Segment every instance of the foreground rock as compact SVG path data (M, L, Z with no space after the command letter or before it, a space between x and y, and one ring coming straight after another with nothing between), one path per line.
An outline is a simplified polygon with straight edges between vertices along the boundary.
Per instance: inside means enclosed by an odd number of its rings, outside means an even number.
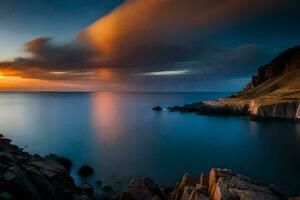
M0 186L1 196L5 195L7 197L11 195L13 199L59 199L72 199L72 194L77 190L73 180L70 176L67 169L57 161L48 159L44 159L39 156L33 156L25 152L15 145L11 144L9 139L1 137L0 140Z
M145 177L141 177L143 178L136 178L132 180L129 184L124 190L121 197L121 200L160 200L165 199L163 196L162 192L161 192L159 187L150 179Z
M230 170L226 169L212 169L208 176L201 175L199 182L193 177L187 174L178 182L175 188L172 192L167 194L162 192L157 185L147 178L139 178L133 179L131 183L126 187L122 195L121 200L210 200L208 199L215 200L272 200L287 199L283 195L271 188L263 185L245 176L234 173Z

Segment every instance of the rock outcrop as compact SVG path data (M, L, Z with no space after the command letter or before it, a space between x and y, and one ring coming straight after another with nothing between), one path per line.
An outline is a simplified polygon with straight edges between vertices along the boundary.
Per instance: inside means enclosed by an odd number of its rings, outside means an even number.
M296 46L296 47L286 50L278 56L270 63L258 69L256 75L253 76L250 82L242 91L235 94L228 98L222 99L215 101L207 101L184 105L185 106L177 106L169 108L170 111L191 112L195 112L202 115L247 115L254 120L259 120L272 118L289 120L290 121L299 122L300 114L300 46Z
M235 173L228 169L211 169L210 173L207 176L202 174L198 182L194 177L187 174L186 173L177 184L173 191L169 193L162 192L155 183L148 178L139 178L133 179L131 183L126 187L122 195L121 200L272 200L287 199L284 195L277 191L272 187L265 186L245 176Z
M121 196L121 200L160 200L165 199L158 185L156 185L150 178L144 177L140 177L142 178L134 178L124 190Z
M253 100L245 100L227 99L223 99L218 101L202 102L180 106L170 107L168 111L189 112L194 112L200 115L214 115L237 116L249 116L253 120L277 119L290 120L288 121L300 122L300 101L288 101L275 103Z
M33 156L25 152L15 145L11 144L11 140L4 138L1 134L0 143L0 189L2 196L4 193L6 197L11 196L11 199L36 199L40 200L45 199L55 199L60 200L72 198L72 194L75 192L76 188L74 181L70 176L67 169L63 165L56 161L51 159L45 159L37 155Z

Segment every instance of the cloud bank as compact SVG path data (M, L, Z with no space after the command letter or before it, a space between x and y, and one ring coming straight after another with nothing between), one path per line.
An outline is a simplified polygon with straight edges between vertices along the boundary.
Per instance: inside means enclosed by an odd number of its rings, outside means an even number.
M161 77L171 84L181 83L193 79L200 81L201 75L205 75L220 79L239 77L249 73L261 59L260 52L252 45L247 45L235 48L216 48L211 55L207 56L207 52L211 52L211 47L208 41L210 36L226 27L231 26L252 16L279 5L280 0L222 0L127 0L113 11L79 32L76 40L66 44L57 44L48 37L37 38L25 44L25 50L32 56L24 58L17 58L12 61L0 62L0 69L16 76L45 80L86 81L93 84L93 88L102 84L126 87L130 85L155 85L155 81ZM183 71L188 73L179 74L175 71ZM168 78L168 74L172 75L172 80Z

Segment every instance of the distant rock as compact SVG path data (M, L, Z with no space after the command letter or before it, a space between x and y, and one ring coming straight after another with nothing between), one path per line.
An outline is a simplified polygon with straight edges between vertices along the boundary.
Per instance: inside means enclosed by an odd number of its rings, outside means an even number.
M162 111L162 107L158 106L157 106L153 108L152 109L152 110L157 111Z
M83 165L83 167L82 165L78 171L78 174L81 176L89 176L93 174L94 172L93 168L88 165Z

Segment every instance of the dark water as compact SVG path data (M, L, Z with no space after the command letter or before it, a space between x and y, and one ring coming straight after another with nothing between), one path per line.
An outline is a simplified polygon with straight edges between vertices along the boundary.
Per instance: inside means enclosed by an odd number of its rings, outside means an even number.
M96 174L89 181L94 182L99 179L109 184L120 180L125 185L133 176L149 176L159 183L166 185L174 184L176 180L186 172L190 172L196 176L213 167L230 168L236 171L250 176L269 184L274 184L290 190L300 191L300 124L273 122L251 122L247 118L231 117L219 117L199 116L192 114L173 113L165 111L160 113L150 110L154 106L159 105L166 106L190 103L199 100L213 99L230 95L225 93L0 93L0 131L4 133L16 143L30 152L44 155L51 152L71 158L74 162L73 175L77 181L81 181L76 175L76 171L80 165L87 163L95 168Z

